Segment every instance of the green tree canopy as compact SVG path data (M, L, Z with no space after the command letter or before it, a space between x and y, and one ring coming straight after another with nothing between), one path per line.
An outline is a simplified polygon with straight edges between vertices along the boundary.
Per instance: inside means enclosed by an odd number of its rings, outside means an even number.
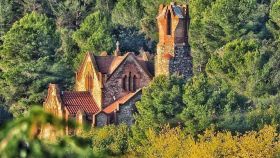
M21 4L16 0L1 0L0 3L1 4L0 7L0 40L1 42L1 37L9 30L14 22L21 17L23 8Z
M138 113L136 116L136 124L142 128L146 129L150 127L158 127L162 124L167 123L174 123L176 117L181 111L183 107L182 95L183 93L183 85L184 83L182 79L174 77L174 76L170 78L165 76L157 76L152 82L149 86L143 89L143 94L140 102L136 102Z
M259 88L262 89L266 86L258 77L263 67L265 59L264 58L265 54L261 54L259 51L259 42L255 40L236 40L231 42L226 45L221 49L214 55L212 57L207 65L206 69L208 74L209 75L217 80L222 81L226 83L237 92L246 96L257 96L264 92L263 90L258 91Z
M140 21L143 15L143 9L141 5L141 1L137 0L121 0L119 1L118 1L112 12L112 19L113 23L123 25L121 26L130 27L140 27Z
M184 104L185 106L182 113L180 115L185 124L185 130L191 133L195 133L198 132L203 131L213 125L219 127L220 123L224 125L219 128L225 129L226 127L223 122L225 121L227 122L232 116L251 107L246 103L247 99L244 97L239 95L235 92L230 89L225 85L218 84L212 81L204 75L199 75L193 77L191 81L186 83L185 92L183 98ZM234 126L232 123L231 121L231 125Z
M83 22L80 27L73 35L74 40L75 40L83 53L87 51L91 51L95 53L93 54L98 54L103 51L112 51L114 45L113 41L114 41L113 37L111 35L111 26L110 28L111 23L109 21L108 17L105 16L99 11L93 13L86 17L86 18Z
M222 47L227 43L239 38L243 37L252 36L256 38L266 38L268 35L265 23L267 20L267 15L269 11L267 2L260 2L256 0L217 0L212 2L210 1L208 2L202 1L202 8L200 4L190 7L194 9L192 9L191 13L196 13L199 11L205 11L197 14L191 14L191 16L194 16L193 20L194 25L190 27L192 48L196 54L194 56L194 64L196 68L198 67L205 68L205 65L208 61L210 55L218 49ZM196 4L195 1L190 3Z
M44 15L32 12L13 24L12 28L7 32L3 38L3 44L0 53L1 58L0 62L1 68L1 94L3 95L7 105L15 105L16 109L19 104L23 105L27 104L31 105L34 104L41 103L44 96L44 92L46 89L48 84L52 82L60 82L67 73L64 73L66 66L61 63L59 56L56 55L56 51L60 44L58 36L56 32L54 23ZM24 110L27 107L21 106Z

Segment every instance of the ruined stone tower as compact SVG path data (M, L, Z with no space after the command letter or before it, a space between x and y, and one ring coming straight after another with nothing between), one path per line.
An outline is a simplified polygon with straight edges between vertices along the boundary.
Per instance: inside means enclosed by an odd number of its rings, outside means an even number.
M157 54L155 60L155 76L162 75L170 75L175 74L183 76L186 80L192 76L192 59L190 51L190 47L188 41L188 30L190 21L188 7L187 5L178 5L174 3L169 4L171 5L161 5L159 9L159 14L157 18L158 25L159 29L159 42L157 46Z

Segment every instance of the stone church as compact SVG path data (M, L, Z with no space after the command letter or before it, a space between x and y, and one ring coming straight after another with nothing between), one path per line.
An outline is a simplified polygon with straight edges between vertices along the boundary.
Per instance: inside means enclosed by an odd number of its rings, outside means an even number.
M88 53L86 55L80 66L76 72L75 85L74 91L61 91L57 84L49 84L48 93L45 101L43 105L44 109L58 117L68 120L70 119L75 120L79 123L86 123L92 126L103 126L109 124L116 124L125 123L129 125L134 123L133 115L137 110L135 106L135 102L141 99L141 89L149 84L152 80L154 76L161 75L170 75L175 74L183 76L186 79L192 77L192 59L188 42L188 29L190 21L188 7L187 5L179 5L172 3L168 5L160 5L159 12L157 19L159 31L159 42L157 46L157 52L154 58L149 52L143 52L137 55L131 51L121 55L118 45L113 55L108 55L105 52L98 56ZM65 129L65 134L70 134L70 130Z

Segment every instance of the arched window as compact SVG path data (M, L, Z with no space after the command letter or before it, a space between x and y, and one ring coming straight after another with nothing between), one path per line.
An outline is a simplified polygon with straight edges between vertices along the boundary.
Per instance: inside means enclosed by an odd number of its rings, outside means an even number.
M93 79L92 75L88 74L87 73L86 77L85 81L86 80L85 82L86 86L85 86L87 91L89 91L93 89Z
M123 90L127 91L125 90L127 90L126 84L127 86L127 78L126 74L123 78L122 83Z
M137 79L135 75L133 77L133 89L131 90L136 91L137 88L136 83L136 79Z
M132 79L131 72L129 73L128 84L128 90L131 91L132 91L132 85L133 87Z
M172 22L171 13L172 12L168 11L167 16L167 35L171 35L172 31Z
M127 91L131 91L132 92L136 90L137 88L137 79L136 75L132 75L132 74L130 71L129 74L124 76L122 79L122 84L123 90Z

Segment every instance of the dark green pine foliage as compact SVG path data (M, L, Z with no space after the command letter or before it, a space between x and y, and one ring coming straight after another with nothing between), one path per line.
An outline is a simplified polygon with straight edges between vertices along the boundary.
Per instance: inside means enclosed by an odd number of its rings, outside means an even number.
M227 43L233 40L240 38L252 37L261 39L268 38L269 34L267 31L265 23L268 20L269 6L266 2L260 2L256 0L221 0L211 1L195 0L190 2L192 21L192 25L190 29L192 49L194 57L194 70L199 71L204 70L209 59L210 55L218 49L222 47Z
M58 34L56 32L54 23L44 15L33 12L26 15L20 20L14 23L12 27L3 37L3 44L0 51L1 79L1 96L3 94L6 105L9 105L11 111L16 115L22 114L30 105L37 104L42 104L42 101L45 95L44 91L46 91L48 83L60 83L68 74L66 69L68 68L56 53L56 51L59 47L60 43Z
M14 0L0 0L0 36L0 46L1 44L1 38L4 34L5 33L10 29L15 21L21 18L23 10L23 6L18 2L20 1Z
M219 81L226 83L233 89L240 94L245 96L252 97L261 95L263 89L266 85L260 81L262 80L257 79L261 72L265 61L264 56L266 55L259 52L259 47L260 43L255 40L236 40L231 42L226 45L221 49L214 54L207 65L206 70L209 76ZM257 90L260 89L260 91Z
M73 34L73 38L76 42L80 48L83 54L84 52L90 51L97 55L101 53L102 51L106 51L111 52L114 46L114 40L112 36L111 35L111 24L108 17L100 12L101 11L97 11L86 17L86 18L83 22L78 30Z
M140 128L147 129L152 127L157 128L166 123L176 124L178 123L176 117L181 111L183 107L183 102L182 98L184 81L180 78L174 76L170 77L162 76L157 76L148 87L144 88L141 101L136 103L136 108L137 106L138 113L135 118L136 120L136 125L142 127Z
M208 128L212 126L223 129L232 130L239 130L243 129L242 125L238 125L239 121L243 119L238 115L252 107L247 102L247 98L246 98L230 89L227 85L220 84L204 75L193 76L191 81L186 84L185 89L185 93L183 94L184 108L180 116L183 121L185 126L185 130L190 133L195 133L201 132Z
M140 21L143 16L143 8L141 5L141 1L139 0L121 0L119 1L118 1L112 12L112 19L113 23L121 25L125 27L136 27L140 28Z
M49 4L50 8L52 12L52 16L54 16L55 17L58 28L63 28L72 30L76 30L80 25L87 15L89 15L94 9L95 5L95 1L89 0L47 0Z

